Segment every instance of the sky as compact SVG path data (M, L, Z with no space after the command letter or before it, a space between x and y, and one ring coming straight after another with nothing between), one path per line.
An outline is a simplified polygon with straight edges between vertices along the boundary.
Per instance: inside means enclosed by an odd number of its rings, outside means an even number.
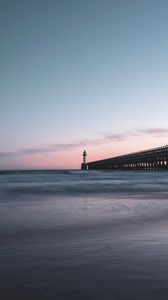
M168 26L168 0L162 0L28 0L0 0L0 34L1 38L0 47L0 169L59 169L80 168L83 150L87 150L87 160L91 161L115 156L168 144Z

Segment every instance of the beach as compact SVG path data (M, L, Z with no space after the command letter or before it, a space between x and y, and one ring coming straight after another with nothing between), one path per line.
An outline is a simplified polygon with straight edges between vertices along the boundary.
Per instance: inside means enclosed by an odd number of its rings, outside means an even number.
M115 171L111 172L101 171L40 171L0 172L0 293L1 299L91 299L147 299L168 299L168 178L166 171Z

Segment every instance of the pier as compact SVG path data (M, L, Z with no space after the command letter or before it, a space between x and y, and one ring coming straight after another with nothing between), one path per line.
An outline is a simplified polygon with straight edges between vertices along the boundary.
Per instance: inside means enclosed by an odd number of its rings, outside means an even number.
M81 169L86 170L150 170L167 169L168 171L168 145L160 147L146 150L145 150L128 154L105 159L86 163L86 151L83 152L83 162L81 166Z

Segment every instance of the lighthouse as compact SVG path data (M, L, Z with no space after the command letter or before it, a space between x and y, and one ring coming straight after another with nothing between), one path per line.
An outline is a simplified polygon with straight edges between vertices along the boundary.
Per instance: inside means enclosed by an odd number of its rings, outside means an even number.
M87 170L86 158L87 154L85 150L84 149L83 156L83 163L81 165L81 170Z

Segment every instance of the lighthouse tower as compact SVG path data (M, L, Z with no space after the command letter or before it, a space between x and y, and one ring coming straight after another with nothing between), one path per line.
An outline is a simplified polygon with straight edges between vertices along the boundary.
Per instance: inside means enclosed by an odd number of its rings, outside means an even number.
M85 150L84 149L83 156L83 163L81 165L81 170L87 170L86 158L87 154Z

